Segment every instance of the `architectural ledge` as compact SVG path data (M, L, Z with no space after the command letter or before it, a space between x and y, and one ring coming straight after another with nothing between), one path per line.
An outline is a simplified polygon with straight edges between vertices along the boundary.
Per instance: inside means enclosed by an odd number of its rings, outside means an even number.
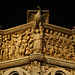
M67 60L62 60L50 57L42 55L43 54L30 54L32 55L28 56L22 58L10 60L2 62L0 62L0 69L4 69L18 66L24 65L36 60L41 62L50 64L58 66L60 66L68 68L75 69L75 62L65 61ZM16 63L16 64L15 65L15 63Z
M24 24L14 27L8 29L2 30L0 30L0 34L8 34L18 31L25 29L28 29L34 26L34 22L32 20L32 22Z
M0 30L0 34L8 34L18 31L25 29L28 29L34 26L34 21L24 24L14 27L8 29L2 30ZM60 32L67 34L71 34L70 35L74 33L75 33L75 30L73 28L72 30L70 29L65 28L51 24L45 23L43 23L43 27L46 28L54 30Z
M73 32L73 30L65 28L58 26L46 23L44 23L43 26L45 28L51 29L56 31L61 32L67 34L72 34Z
M54 57L45 56L45 60L46 58L47 63L59 66L69 68L75 69L75 62L73 62L65 60L53 58Z

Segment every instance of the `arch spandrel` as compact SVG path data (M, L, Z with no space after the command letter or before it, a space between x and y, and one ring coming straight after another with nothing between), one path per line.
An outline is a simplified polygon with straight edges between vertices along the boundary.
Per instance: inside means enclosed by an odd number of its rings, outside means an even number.
M54 75L59 72L62 74L63 72L63 75L73 75L71 74L75 72L71 69L63 68L56 66L48 64L42 63L37 61L33 61L33 62L30 63L32 64L28 64L21 66L13 68L5 69L4 73L1 75L9 75L14 72L16 72L20 75L25 75L23 74L28 75Z

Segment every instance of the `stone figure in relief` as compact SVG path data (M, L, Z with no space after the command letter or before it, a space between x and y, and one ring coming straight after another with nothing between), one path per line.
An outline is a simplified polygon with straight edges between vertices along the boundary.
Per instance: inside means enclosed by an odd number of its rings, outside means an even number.
M54 52L53 46L50 50L50 55L53 56Z
M10 45L9 57L9 59L14 59L15 57L15 46L14 45Z
M25 50L25 46L23 45L26 45L22 43L22 45L20 47L20 56L24 56Z
M31 75L41 75L41 67L39 62L39 65L37 61L34 61L34 66L32 63L32 71Z
M19 52L22 41L22 37L20 36L19 36L16 43L16 48L15 53L15 57L18 58L20 57L20 52Z
M42 36L43 35L39 34L39 30L37 28L36 32L37 33L33 35L34 43L34 47L33 50L34 48L34 53L41 53L42 47Z

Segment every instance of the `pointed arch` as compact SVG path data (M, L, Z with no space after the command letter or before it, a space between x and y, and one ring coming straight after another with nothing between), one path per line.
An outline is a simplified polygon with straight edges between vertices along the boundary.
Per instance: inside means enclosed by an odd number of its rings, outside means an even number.
M64 69L60 68L51 68L47 71L46 75L50 75L48 74L55 75L57 73L59 73L63 75L73 75L71 73Z
M26 75L29 75L29 73L23 69L19 67L15 68L13 68L6 71L5 71L3 75L9 75L13 72L15 71L16 72L20 75L23 75L24 72Z

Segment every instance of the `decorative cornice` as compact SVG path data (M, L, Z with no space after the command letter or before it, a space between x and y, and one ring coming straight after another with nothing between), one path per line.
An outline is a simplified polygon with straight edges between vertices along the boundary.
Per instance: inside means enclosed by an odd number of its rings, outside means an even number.
M28 29L34 26L34 21L24 24L11 28L4 30L0 30L0 34L8 34L18 31L25 29ZM43 27L46 28L54 30L60 32L71 35L75 33L75 29L71 29L73 30L65 28L51 24L45 23L43 23Z
M3 62L0 62L0 69L4 69L13 67L18 66L24 65L36 60L41 62L55 65L69 68L75 69L75 62L72 62L64 60L52 58L53 57L44 56L41 54L30 54L32 55L21 58L7 61ZM15 65L15 63L16 63L16 64Z
M0 30L0 34L3 34L3 31L5 30Z
M46 28L50 29L60 32L67 34L72 34L72 30L70 29L65 28L51 24L45 23L44 22L43 27Z
M12 60L4 61L5 62L0 62L0 69L3 69L12 67L22 65L29 63L28 57L30 56L28 56L21 58ZM15 63L16 63L16 64L15 65Z
M29 23L23 24L15 27L4 30L0 30L0 34L8 34L18 31L25 29L29 29L29 28L33 27L34 23L35 22L31 22Z
M47 61L47 63L59 66L64 67L75 69L75 62L68 61L60 59L52 58L54 57L45 56L45 57Z

